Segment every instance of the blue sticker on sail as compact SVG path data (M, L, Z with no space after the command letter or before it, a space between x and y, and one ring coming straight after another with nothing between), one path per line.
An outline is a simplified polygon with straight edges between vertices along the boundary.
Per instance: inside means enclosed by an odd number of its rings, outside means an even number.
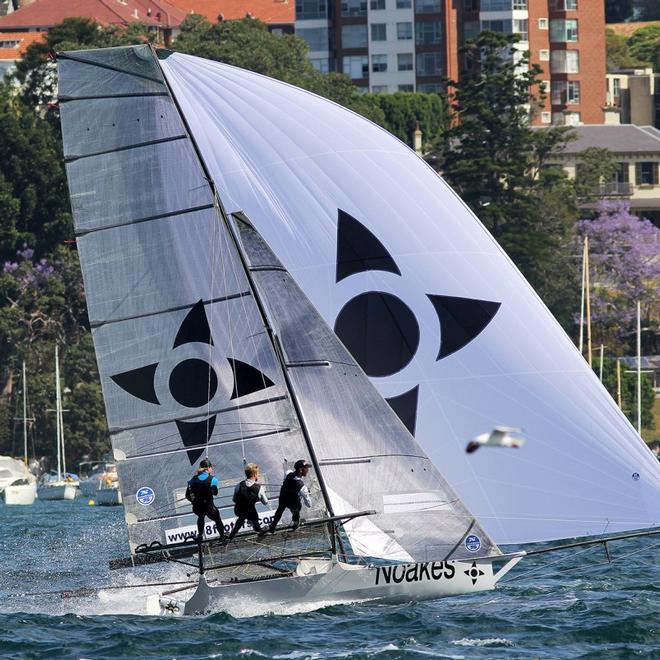
M638 481L640 478L640 477L639 473L635 472L632 474L632 478L634 481Z
M465 542L466 549L470 552L477 552L481 547L481 542L479 537L475 535L470 535L466 537Z
M148 506L152 504L155 498L155 494L153 489L149 487L141 487L136 493L136 499L138 503L144 506Z

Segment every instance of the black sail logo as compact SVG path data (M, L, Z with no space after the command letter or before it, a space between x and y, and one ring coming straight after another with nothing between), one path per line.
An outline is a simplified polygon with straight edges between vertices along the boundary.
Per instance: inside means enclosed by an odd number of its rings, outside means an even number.
M368 376L375 377L388 377L404 369L414 358L420 343L420 326L412 310L398 297L388 291L366 291L355 296L342 307L335 321L335 332ZM436 312L440 326L440 341L436 361L446 358L463 348L480 334L495 316L501 303L439 294L425 295ZM402 277L400 269L387 249L375 235L354 217L340 209L338 215L336 271L336 282L365 271L384 271ZM414 436L416 425L419 389L418 385L399 395L386 399L394 411Z
M195 409L208 405L215 396L218 389L218 377L212 365L200 358L187 358L177 363L172 369L167 380L170 394L177 403L185 408ZM109 376L113 381L127 393L149 404L161 405L156 390L156 372L160 363L154 363ZM211 415L204 419L197 421L174 420L184 447L190 447L186 454L192 466L204 452L204 447L210 440L216 424L216 415ZM205 310L204 303L201 299L190 310L181 323L175 337L172 349L191 343L203 343L213 347L214 343ZM258 369L247 363L232 357L225 357L232 371L234 381L230 401L273 386L273 382Z

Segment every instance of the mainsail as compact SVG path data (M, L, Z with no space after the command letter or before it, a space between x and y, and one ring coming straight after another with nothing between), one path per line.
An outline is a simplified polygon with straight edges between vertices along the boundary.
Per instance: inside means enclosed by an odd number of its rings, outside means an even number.
M435 172L397 139L360 116L306 91L235 67L174 53L159 62L228 212L244 211L312 302L337 333L474 514L499 543L534 541L615 532L660 524L660 466L539 298L479 221ZM522 427L529 441L522 450L464 453L467 442L497 426Z
M377 511L372 520L346 526L353 552L389 559L441 559L497 555L499 551L289 275L244 214L228 217L182 120L152 50L147 46L67 53L59 57L61 113L68 178L90 318L114 452L121 483L131 550L176 539L195 522L182 492L199 459L207 453L219 470L221 514L230 518L232 488L241 479L245 462L258 462L270 496L275 498L286 466L313 453L318 469L308 479L314 503L309 519L370 509ZM330 548L327 534L322 527L306 541L305 552Z

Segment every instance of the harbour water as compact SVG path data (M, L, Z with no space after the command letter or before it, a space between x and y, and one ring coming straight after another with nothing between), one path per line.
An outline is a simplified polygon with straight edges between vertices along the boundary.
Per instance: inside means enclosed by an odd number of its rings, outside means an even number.
M660 657L660 568L656 559L660 545L659 537L619 541L610 547L615 562L608 565L602 548L580 549L530 558L517 565L497 591L437 601L402 605L332 604L308 612L294 606L285 612L272 613L255 611L253 603L237 603L235 612L204 617L158 617L145 615L146 597L157 588L139 585L159 581L176 582L188 580L185 567L160 566L138 571L109 571L108 559L127 555L127 544L122 508L91 508L83 498L72 502L37 502L33 507L0 507L0 658L227 658L242 657L295 659L312 658L603 658ZM56 591L113 586L85 597L63 597Z

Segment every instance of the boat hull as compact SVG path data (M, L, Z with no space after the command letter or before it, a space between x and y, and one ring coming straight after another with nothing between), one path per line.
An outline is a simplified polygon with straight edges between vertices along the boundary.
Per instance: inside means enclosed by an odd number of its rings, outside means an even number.
M72 485L55 485L53 486L46 486L38 488L38 498L44 500L73 500L76 495L76 487Z
M113 506L122 504L122 500L121 491L117 488L101 488L94 493L96 505L103 506Z
M374 601L391 603L427 600L494 589L496 583L520 558L516 557L495 573L491 560L429 562L383 566L358 566L330 560L302 559L294 575L241 583L227 583L216 586L201 575L196 591L183 608L183 614L205 614L230 610L239 601L245 601L258 610L270 609L275 610L281 605L338 602ZM163 611L175 611L182 606L162 598L160 604Z
M33 504L37 494L36 483L30 483L28 484L15 485L7 486L3 491L2 496L6 505L31 505Z

